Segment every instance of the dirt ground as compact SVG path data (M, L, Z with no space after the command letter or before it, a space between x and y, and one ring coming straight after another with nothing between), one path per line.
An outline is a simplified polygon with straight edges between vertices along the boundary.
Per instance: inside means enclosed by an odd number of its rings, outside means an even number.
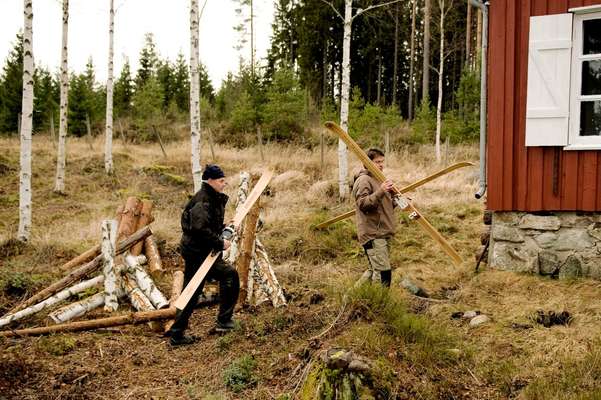
M164 338L144 325L77 333L0 340L0 399L288 399L300 397L309 366L318 365L321 352L331 348L347 348L373 361L381 390L376 398L409 399L601 399L601 356L599 336L601 325L601 282L591 280L561 281L488 269L484 263L476 274L474 256L479 249L484 204L473 198L477 185L477 168L464 168L408 194L415 204L460 253L465 263L455 268L434 242L407 218L401 217L391 256L394 268L391 296L403 303L403 311L388 317L358 300L341 312L341 296L366 267L362 250L357 244L352 219L318 233L310 226L349 209L352 205L337 203L335 147L328 148L323 167L318 148L312 150L268 144L264 163L257 148L239 149L216 146L216 159L228 176L227 193L234 199L240 170L258 173L265 164L277 172L263 201L261 237L268 250L290 305L277 309L267 305L237 311L238 327L226 336L211 334L217 306L195 310L189 330L201 340L190 346L172 349ZM33 161L33 225L31 243L22 246L14 242L18 225L18 140L0 138L0 313L62 276L56 268L99 241L101 220L112 217L126 197L133 195L154 200L154 232L159 239L166 272L157 285L169 294L172 271L183 268L177 252L180 211L192 189L187 141L166 144L166 159L157 144L123 146L118 140L114 149L115 176L104 175L101 137L90 144L82 139L68 139L66 195L53 194L55 151L47 137L35 135ZM434 161L431 146L396 149L388 158L387 175L403 186L441 168ZM532 320L537 310L570 311L572 323L546 328ZM443 165L478 159L476 146L453 147ZM470 327L466 320L450 318L453 313L476 309L492 319L479 327ZM428 291L430 300L418 299L401 288L402 277L408 277ZM47 311L10 326L16 328L48 325ZM404 317L420 335L408 336L393 324ZM341 317L324 335L314 338L326 330L340 313ZM253 360L244 372L240 359ZM236 376L241 385L235 387L227 377ZM84 318L107 316L97 310ZM351 169L359 166L349 155ZM203 152L204 163L212 157ZM118 312L130 310L125 303ZM226 213L233 216L233 203Z

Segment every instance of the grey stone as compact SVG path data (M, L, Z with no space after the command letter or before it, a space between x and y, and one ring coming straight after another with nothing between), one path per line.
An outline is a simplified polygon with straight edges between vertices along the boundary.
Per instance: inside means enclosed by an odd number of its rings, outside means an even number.
M538 250L529 248L526 241L524 244L519 244L504 242L494 242L493 245L490 257L490 266L502 270L507 270L519 272L523 272L538 273Z
M519 225L520 228L525 229L550 230L555 231L560 229L561 225L560 219L556 216L541 216L529 214L525 214L520 220Z
M548 248L553 246L556 241L557 237L557 234L553 232L545 232L543 233L538 235L534 237L534 239L540 247L544 248Z
M560 279L573 279L582 276L582 267L580 259L576 256L573 255L568 257L565 263L560 267L559 276Z
M559 233L554 249L559 251L566 250L573 250L577 251L592 247L594 243L591 237L588 232L583 229L562 229Z
M367 363L361 360L357 359L353 359L349 364L348 366L348 370L354 372L362 373L366 373L370 372L371 368Z
M480 311L474 310L470 311L467 311L463 313L462 318L467 319L471 319L479 315L480 315Z
M504 225L516 225L519 223L521 215L524 213L512 212L494 212L493 217L493 225L500 223Z
M490 321L490 319L488 316L484 315L479 315L473 318L472 318L469 324L469 325L473 327L481 325Z
M558 271L560 266L560 262L558 256L554 253L550 251L543 251L539 253L539 271L541 275L554 275Z
M561 213L560 216L562 227L585 228L593 222L593 217L590 215L578 215L575 213Z
M492 235L495 240L499 240L511 242L516 243L520 243L524 242L524 237L518 228L516 228L499 224L493 224Z
M601 222L597 222L590 224L587 228L587 233L594 238L598 240L601 240Z

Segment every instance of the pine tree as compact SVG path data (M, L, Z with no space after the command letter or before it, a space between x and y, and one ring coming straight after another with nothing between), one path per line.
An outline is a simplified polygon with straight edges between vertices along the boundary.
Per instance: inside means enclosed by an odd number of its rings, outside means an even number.
M14 45L7 58L2 71L2 80L1 84L2 100L0 111L0 132L16 132L18 124L17 120L18 116L21 112L23 87L23 35L18 33Z
M154 38L152 33L145 33L144 46L141 50L139 60L140 66L137 72L135 80L135 86L136 90L141 90L150 77L155 75L158 62L158 56L156 50L156 46L154 42Z
M125 63L122 69L119 77L116 81L114 87L114 113L117 118L122 117L129 116L131 112L134 88L131 74L129 61L126 59Z

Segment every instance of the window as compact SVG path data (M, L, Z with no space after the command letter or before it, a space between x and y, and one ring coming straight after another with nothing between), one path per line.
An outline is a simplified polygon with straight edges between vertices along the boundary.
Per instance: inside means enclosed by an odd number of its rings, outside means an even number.
M569 144L565 150L601 149L601 12L583 14L575 14L573 22L572 70L571 77Z

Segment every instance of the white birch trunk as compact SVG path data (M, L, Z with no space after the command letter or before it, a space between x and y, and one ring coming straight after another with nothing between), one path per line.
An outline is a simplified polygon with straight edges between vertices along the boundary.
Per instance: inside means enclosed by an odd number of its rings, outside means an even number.
M54 311L49 314L49 318L55 323L62 323L81 316L90 311L100 307L104 304L105 298L104 293L101 292L77 302L73 303Z
M54 191L58 193L63 193L65 189L64 181L65 177L66 153L66 140L68 119L67 115L68 109L68 92L69 88L68 69L68 30L69 8L69 0L63 0L62 29L61 63L60 74L60 102L58 146L57 157L57 167Z
M245 171L240 171L240 180L238 193L237 200L237 207L242 206L246 200L248 194L250 182L250 174ZM232 241L230 246L223 254L223 259L231 264L234 264L238 256L239 250L239 236L235 235Z
M255 242L255 252L253 274L254 281L270 299L274 307L286 306L287 304L282 288L278 281L273 269L265 248L259 239L257 238Z
M129 268L129 272L135 278L137 285L151 302L156 309L161 309L169 307L169 302L157 287L152 279L140 265L137 257L128 254L125 258L126 263Z
M440 10L440 63L438 81L438 95L437 106L436 129L435 150L437 163L441 162L441 139L442 117L443 80L444 78L444 19L445 15L444 8L445 4L444 0L439 0Z
M408 112L408 118L411 122L413 118L413 113L414 105L413 107L414 93L414 81L415 49L416 18L416 6L417 0L412 0L412 9L411 30L410 61L409 84Z
M341 94L340 127L344 130L348 132L348 120L350 89L350 55L352 24L352 0L345 0L344 30L343 43L342 83ZM345 143L339 138L338 148L339 176L338 174L339 192L339 198L342 200L347 198L349 194L349 190L347 182L348 172L348 164L347 149Z
M116 311L118 307L118 303L117 288L119 287L118 276L114 262L117 231L117 220L104 220L102 224L102 253L104 261L103 265L104 285L105 303L104 307L105 311Z
M123 283L123 287L131 303L136 310L141 311L147 311L154 310L155 308L149 298L145 295L137 284L134 276L128 273L123 275L122 279Z
M89 288L94 287L102 283L105 277L101 275L92 279L84 281L78 284L64 290L39 303L10 315L4 317L0 319L0 327L7 325L10 323L34 314L67 299L73 295L81 292Z
M191 161L194 190L196 192L201 189L202 181L201 183L202 173L200 159L200 145L201 141L200 130L200 104L199 81L199 11L198 0L191 0L190 19L190 112L191 134Z
M31 174L32 132L33 102L34 98L33 77L34 71L32 23L33 19L32 0L24 0L24 23L23 46L23 75L22 79L23 83L22 108L20 134L20 182L19 205L19 217L18 240L25 242L29 241L31 228L31 216L32 212L31 195Z
M108 63L108 74L106 88L106 118L105 141L105 171L108 175L113 173L112 143L113 133L113 60L114 52L113 48L114 34L114 0L109 0L109 4L110 8L109 13L109 40ZM110 305L106 303L105 308Z

